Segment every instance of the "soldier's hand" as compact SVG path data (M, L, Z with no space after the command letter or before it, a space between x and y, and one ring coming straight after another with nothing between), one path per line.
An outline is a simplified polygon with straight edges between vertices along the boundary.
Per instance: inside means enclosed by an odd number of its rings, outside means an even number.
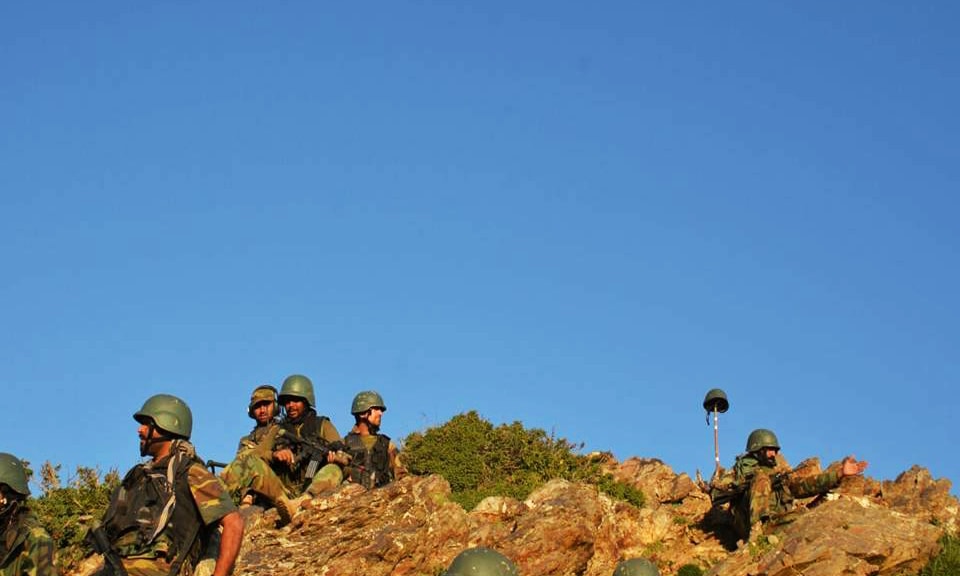
M295 459L292 450L288 448L283 448L285 449L278 450L273 453L274 460L277 461L282 462L290 466L294 465Z
M343 451L330 451L328 454L328 462L339 464L341 466L347 466L351 463L352 459L351 455Z
M842 462L840 468L840 477L852 476L862 474L869 464L865 461L857 461L854 456L847 456Z

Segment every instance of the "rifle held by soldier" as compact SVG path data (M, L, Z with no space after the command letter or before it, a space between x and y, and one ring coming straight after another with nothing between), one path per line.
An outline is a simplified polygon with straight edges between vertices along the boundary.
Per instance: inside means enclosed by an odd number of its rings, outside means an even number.
M86 538L87 541L95 551L103 556L107 570L106 576L127 576L127 573L123 565L122 560L118 553L112 547L110 543L104 527L100 521L94 521L87 533Z

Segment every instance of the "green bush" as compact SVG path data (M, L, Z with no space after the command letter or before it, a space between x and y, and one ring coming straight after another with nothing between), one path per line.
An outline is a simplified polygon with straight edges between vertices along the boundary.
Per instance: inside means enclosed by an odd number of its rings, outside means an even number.
M101 518L107 507L111 493L120 481L118 473L114 470L106 474L101 481L98 470L81 466L77 468L76 474L66 487L61 487L58 476L60 467L45 463L41 469L41 487L44 492L40 497L31 500L30 505L53 539L57 548L57 563L62 572L76 567L77 563L92 551L83 540L90 520Z
M535 489L551 479L558 478L595 484L601 491L639 507L644 503L644 495L634 487L617 481L611 475L602 473L599 464L575 452L583 446L574 445L562 438L556 438L539 429L527 429L519 422L494 426L473 411L455 416L443 425L409 435L404 441L404 463L413 474L440 474L451 484L452 499L468 510L487 497L496 495L524 499Z
M928 564L919 574L919 576L952 576L960 574L960 538L954 535L946 535L940 540L941 550Z

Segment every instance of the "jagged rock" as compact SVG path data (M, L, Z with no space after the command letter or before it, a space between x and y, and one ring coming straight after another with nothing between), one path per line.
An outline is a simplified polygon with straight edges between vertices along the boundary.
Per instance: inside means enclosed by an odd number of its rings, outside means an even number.
M363 575L368 576L439 574L464 547L482 545L497 549L514 559L524 576L609 576L620 558L645 557L657 562L663 576L674 576L681 566L690 563L710 569L710 576L775 576L892 575L918 571L936 551L938 538L946 527L957 526L958 500L949 494L949 480L933 480L925 469L915 467L889 483L854 477L845 479L834 499L823 502L787 526L756 538L733 552L724 546L714 522L709 497L684 474L677 475L659 460L632 458L620 465L610 457L603 464L607 471L643 490L649 503L640 509L602 494L596 486L554 480L536 490L524 501L503 497L487 498L468 513L450 499L450 485L440 476L406 477L379 490L367 491L356 485L345 485L317 499L285 528L276 528L276 512L250 508L244 510L247 529L235 576ZM801 463L802 474L820 472L818 459ZM88 573L97 562L93 559L74 575Z
M883 499L891 508L902 512L921 515L928 514L930 520L952 531L957 531L958 501L950 494L951 482L947 479L934 480L928 470L915 465L908 470L902 473L893 481L884 481L881 485L881 494Z
M801 516L774 536L756 535L729 558L709 571L707 576L794 576L800 574L807 576L869 575L888 576L919 571L937 550L941 531L930 524L880 506L867 499L844 498L825 503Z
M685 473L678 475L667 465L658 459L652 459L632 457L617 465L615 461L608 461L605 466L606 471L612 474L617 480L634 486L641 490L652 505L680 502L689 495L699 490L693 480Z
M356 485L346 485L331 495L314 501L314 506L296 516L291 525L279 530L271 528L267 522L252 526L247 535L235 572L235 576L314 575L405 575L438 573L464 546L470 533L466 511L449 500L450 490L448 483L438 475L420 478L407 477L379 490L367 491ZM273 511L263 519L273 519Z

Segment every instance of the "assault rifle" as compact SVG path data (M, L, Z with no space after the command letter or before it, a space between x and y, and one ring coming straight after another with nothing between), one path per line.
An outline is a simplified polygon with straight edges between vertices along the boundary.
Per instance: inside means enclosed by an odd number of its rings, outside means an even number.
M95 551L104 557L106 570L105 576L128 576L124 567L120 556L112 547L110 543L104 527L100 521L94 521L87 533L86 539Z
M328 442L330 441L308 439L287 430L281 430L279 436L284 438L292 444L298 446L298 453L297 462L301 463L306 462L305 479L312 480L319 468L328 463L328 455L333 452L347 453L348 447L341 441Z
M215 460L207 460L204 466L210 469L211 474L217 474L217 468L225 468L231 464L224 462L219 462Z

